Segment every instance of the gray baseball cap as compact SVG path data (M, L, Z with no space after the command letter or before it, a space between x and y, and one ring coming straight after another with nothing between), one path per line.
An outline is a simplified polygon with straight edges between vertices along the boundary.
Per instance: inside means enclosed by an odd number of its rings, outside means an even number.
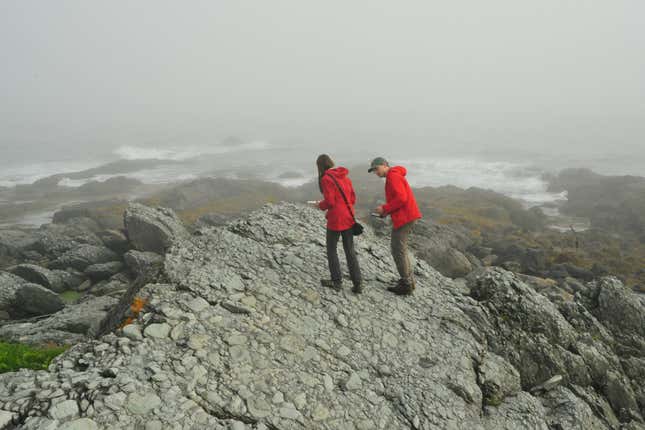
M386 159L382 157L376 157L376 158L372 160L370 167L368 170L368 173L371 173L377 166L384 165L388 165L388 163Z

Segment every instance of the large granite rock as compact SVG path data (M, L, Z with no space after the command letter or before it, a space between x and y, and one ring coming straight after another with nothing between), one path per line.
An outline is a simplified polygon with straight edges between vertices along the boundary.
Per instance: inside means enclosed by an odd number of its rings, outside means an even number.
M187 237L188 233L181 221L171 209L161 207L153 208L137 203L130 203L124 214L124 222L128 237L133 247L140 251L147 251L154 252L158 254L164 254L175 240Z
M103 246L84 244L75 247L67 251L55 260L50 263L49 267L58 269L73 268L80 271L84 271L87 267L95 264L119 261L120 257L111 250Z
M351 293L347 284L341 293L320 287L319 278L328 277L324 243L324 218L321 212L291 203L265 207L225 227L201 229L196 236L177 238L167 255L159 280L128 291L131 301L146 305L126 328L77 345L56 359L47 371L27 371L0 375L0 409L17 415L28 429L55 419L61 427L85 418L85 424L98 428L323 429L429 429L452 428L493 429L590 429L641 428L643 403L637 387L645 385L641 365L644 353L631 349L629 357L610 347L617 339L578 300L557 306L504 269L482 269L470 275L467 291L416 258L417 289L413 297L397 297L385 290L396 277L386 237L375 236L369 228L355 243L366 286L360 297Z
M59 293L68 290L74 289L84 281L85 277L79 272L59 270L51 270L37 265L29 264L21 264L12 268L11 272L29 282L38 284L55 292Z
M58 294L46 288L36 284L30 283L24 283L16 290L14 302L12 310L9 312L17 317L22 316L31 316L48 315L57 312L63 308L64 304Z
M0 271L0 320L5 319L9 319L10 315L9 312L13 310L13 306L15 302L16 292L21 286L25 284L25 280L17 276L7 272Z
M153 252L146 252L134 250L127 251L123 257L126 265L132 276L137 277L150 272L162 264L164 260L163 256Z
M112 309L118 299L106 296L104 297L89 297L77 305L66 307L60 311L46 318L35 321L10 323L0 326L0 338L10 341L37 345L50 344L74 344L87 339L98 330L99 325Z

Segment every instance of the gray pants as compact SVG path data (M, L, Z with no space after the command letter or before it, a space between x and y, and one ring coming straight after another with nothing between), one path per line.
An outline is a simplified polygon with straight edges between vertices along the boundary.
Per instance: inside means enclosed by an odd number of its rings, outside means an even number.
M342 277L339 259L337 251L337 245L340 237L342 236L342 241L344 250L351 279L354 285L361 283L361 274L359 265L355 250L354 249L352 228L341 232L327 229L326 238L327 257L332 281L341 283Z
M393 228L391 236L391 252L401 279L409 283L413 281L413 270L411 266L407 248L408 238L416 221L412 221L396 229Z

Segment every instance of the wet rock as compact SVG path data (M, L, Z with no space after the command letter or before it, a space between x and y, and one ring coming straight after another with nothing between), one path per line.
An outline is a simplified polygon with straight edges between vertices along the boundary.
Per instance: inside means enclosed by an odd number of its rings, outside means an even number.
M104 280L109 278L113 275L119 272L123 269L123 263L120 261L112 261L112 262L92 264L85 269L84 274L92 280L97 281Z
M153 208L137 203L130 203L124 215L124 222L128 238L133 247L140 251L148 251L163 255L175 240L180 238L184 238L189 234L173 210L161 207Z
M16 290L15 294L14 311L17 316L35 316L52 314L62 309L64 305L58 294L39 285L30 283L25 283Z
M64 269L70 267L83 272L88 266L95 264L119 261L120 257L115 253L109 249L103 246L89 245L81 245L64 253L54 261L50 263L49 267L52 268Z
M137 277L150 272L163 263L163 256L153 252L144 252L135 250L131 250L126 252L123 257L126 265L133 277Z

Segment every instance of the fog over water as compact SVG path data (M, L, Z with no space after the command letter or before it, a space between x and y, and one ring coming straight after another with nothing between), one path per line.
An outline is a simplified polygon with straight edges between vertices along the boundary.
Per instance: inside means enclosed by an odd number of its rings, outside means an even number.
M296 2L196 1L178 3L153 1L92 3L81 1L5 1L0 7L0 186L10 186L60 172L79 170L119 159L157 158L184 162L130 175L146 182L197 177L218 166L250 170L265 178L295 185L312 177L315 156L329 152L339 163L351 166L381 155L410 166L411 181L419 185L487 186L510 195L529 196L544 191L539 174L567 167L588 167L605 174L645 174L645 34L642 24L645 3L636 1L590 2L543 1L531 3L501 0L487 2L369 1ZM280 178L287 171L297 172L301 177ZM63 185L78 186L72 179Z

